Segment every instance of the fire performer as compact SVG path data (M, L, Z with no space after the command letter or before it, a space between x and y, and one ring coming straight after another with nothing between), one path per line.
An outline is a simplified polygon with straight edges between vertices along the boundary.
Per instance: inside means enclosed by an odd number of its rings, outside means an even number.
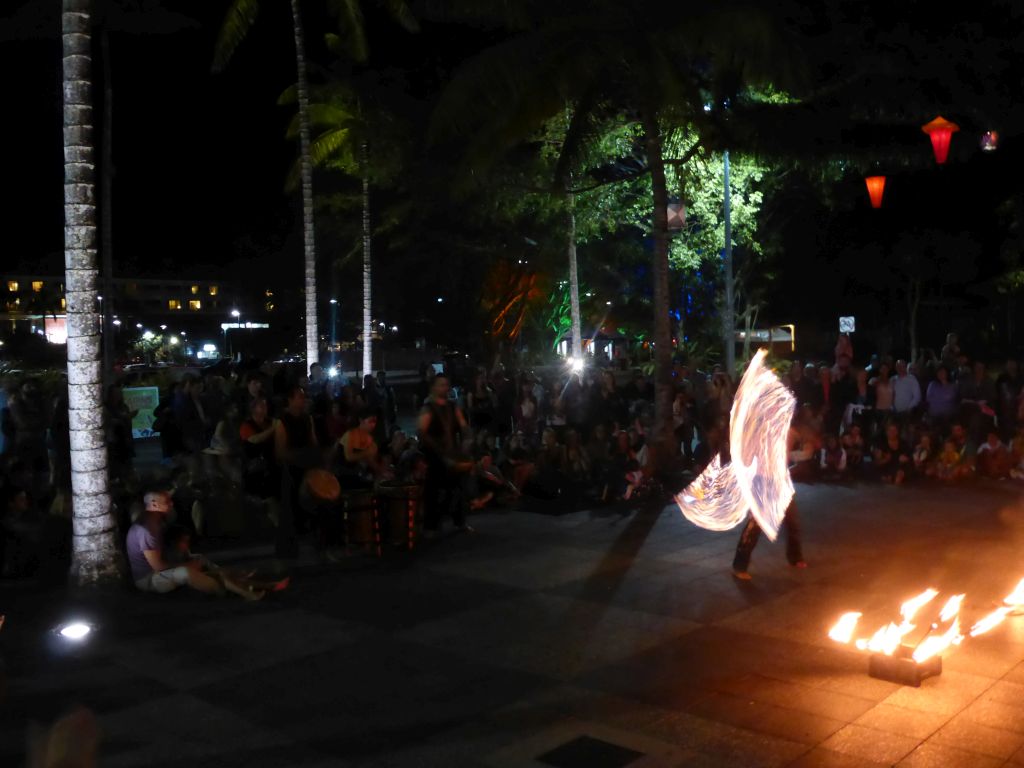
M749 516L741 534L735 553L732 567L734 577L744 582L752 579L748 569L753 551L761 537L762 530L753 516ZM781 527L786 530L786 557L791 566L801 569L807 568L807 563L803 558L801 528L795 494L787 506ZM790 428L787 440L791 465L802 458L794 454L794 446L798 444L800 436L796 429Z

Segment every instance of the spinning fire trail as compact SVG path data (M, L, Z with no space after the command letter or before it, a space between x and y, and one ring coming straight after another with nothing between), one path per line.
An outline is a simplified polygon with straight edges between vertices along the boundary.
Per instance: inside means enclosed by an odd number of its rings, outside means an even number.
M729 436L732 461L724 465L717 456L691 484L676 496L676 501L685 517L698 526L709 530L720 531L731 529L745 520L748 510L769 539L774 541L794 492L788 469L787 440L795 399L773 372L764 366L765 350L759 350L751 361L737 389L731 411Z

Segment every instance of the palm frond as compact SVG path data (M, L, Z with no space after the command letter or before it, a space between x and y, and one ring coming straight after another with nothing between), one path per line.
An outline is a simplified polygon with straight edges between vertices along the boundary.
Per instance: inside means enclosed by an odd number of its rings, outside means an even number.
M408 3L404 0L381 0L382 4L392 19L407 31L415 33L419 31L419 24Z
M214 53L214 59L212 67L214 72L222 72L240 44L245 38L256 20L260 6L260 0L233 0L219 31Z
M369 53L365 30L365 22L360 0L328 0L328 11L338 20L338 33L341 44L340 48L344 54L357 62L365 62Z

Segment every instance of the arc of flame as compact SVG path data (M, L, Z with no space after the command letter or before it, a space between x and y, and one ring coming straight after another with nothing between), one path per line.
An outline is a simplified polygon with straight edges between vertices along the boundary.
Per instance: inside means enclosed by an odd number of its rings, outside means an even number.
M1015 607L1020 607L1024 606L1024 579L1022 579L1016 586L1014 590L1004 599L1004 604Z
M848 644L851 640L857 624L863 613L858 612L848 612L842 616L830 630L828 634L831 639L841 643Z
M975 637L985 633L1002 623L1005 618L1014 610L1014 606L1002 606L976 622L971 628L967 634L971 637Z
M951 597L940 612L939 621L944 622L949 621L958 615L966 594L960 594Z
M763 348L755 354L743 376L735 394L730 417L730 444L733 462L723 466L716 458L686 489L676 496L676 501L685 517L698 526L715 531L728 530L745 520L747 509L770 540L774 541L794 493L788 470L787 437L795 402L794 397L764 363L767 352Z
M920 663L940 653L951 645L958 643L962 638L960 631L959 617L955 617L946 632L941 635L930 635L923 640L913 652L912 657L914 661Z

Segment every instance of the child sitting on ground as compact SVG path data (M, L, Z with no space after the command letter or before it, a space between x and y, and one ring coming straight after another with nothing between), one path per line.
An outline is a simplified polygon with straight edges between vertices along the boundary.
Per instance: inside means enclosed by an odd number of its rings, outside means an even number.
M933 468L933 476L940 480L951 481L959 478L963 476L960 454L953 440L947 439L943 445L943 449L940 453Z
M830 433L825 439L824 447L819 452L819 463L822 479L834 481L842 479L845 473L847 465L847 455L837 436Z

